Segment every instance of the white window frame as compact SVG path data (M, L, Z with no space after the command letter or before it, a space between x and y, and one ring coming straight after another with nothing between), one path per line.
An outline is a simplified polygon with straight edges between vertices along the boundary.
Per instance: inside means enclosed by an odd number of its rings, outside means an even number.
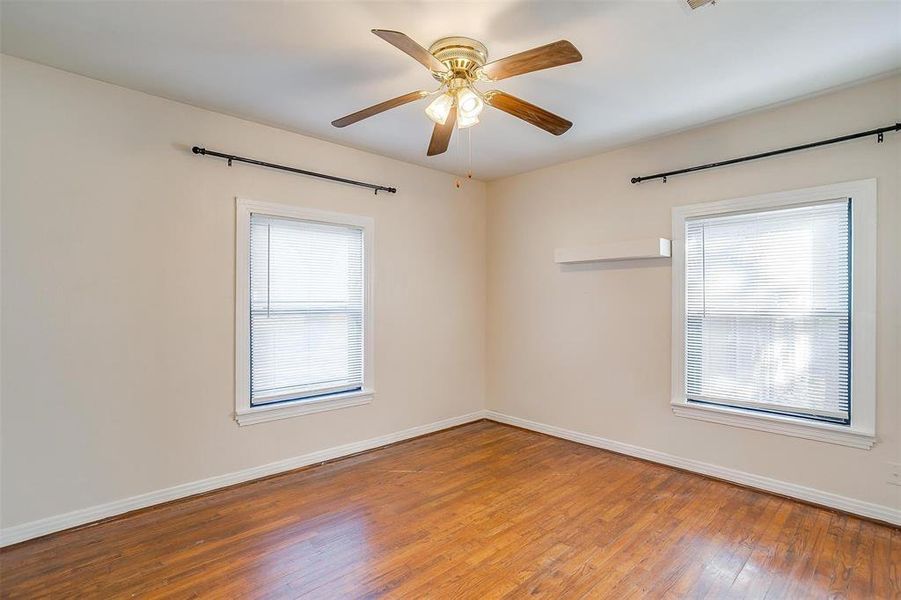
M368 217L311 209L290 205L256 201L238 197L236 201L236 258L235 353L235 420L241 426L371 403L374 397L373 326L372 279L374 220ZM255 406L251 405L250 372L250 214L296 219L328 224L358 227L363 231L363 385L361 390L319 397Z
M875 444L876 394L876 281L877 191L876 179L867 179L782 192L675 207L672 211L672 317L672 410L678 416L865 449L869 449ZM840 199L851 198L851 257L852 279L851 302L851 421L849 425L834 424L784 415L765 413L738 408L689 402L685 394L685 334L686 326L685 303L685 222L690 218L754 210L772 209Z

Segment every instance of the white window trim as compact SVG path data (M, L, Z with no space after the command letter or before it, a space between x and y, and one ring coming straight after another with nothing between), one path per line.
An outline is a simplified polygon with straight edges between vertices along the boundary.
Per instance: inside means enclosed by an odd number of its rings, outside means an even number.
M236 197L236 254L235 355L235 420L241 426L371 403L374 397L373 328L373 288L372 279L374 220L368 217L310 209L296 206L256 201ZM250 218L252 213L332 224L348 225L361 228L363 232L364 321L363 326L364 343L363 352L363 385L361 390L326 396L258 406L251 406L250 380Z
M672 211L672 307L672 408L675 415L716 423L758 430L865 449L869 449L875 444L876 392L876 280L877 190L876 179L868 179L755 196L675 207ZM851 197L852 242L851 255L852 276L851 387L851 425L838 425L782 415L763 413L728 407L687 402L685 392L685 221L689 218L735 212L790 206Z

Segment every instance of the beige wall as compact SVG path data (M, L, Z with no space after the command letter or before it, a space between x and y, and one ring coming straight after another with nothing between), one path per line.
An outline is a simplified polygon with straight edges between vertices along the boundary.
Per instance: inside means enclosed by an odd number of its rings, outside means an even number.
M887 135L884 144L876 144L873 138L671 179L668 183L629 184L630 177L731 157L894 123L901 117L901 78L895 77L489 184L489 408L514 416L806 486L889 507L901 508L901 488L887 484L890 461L901 462L901 417L899 392L901 311L901 199L899 195L901 135ZM873 177L878 178L878 284L877 445L869 451L675 417L670 410L671 273L669 258L562 269L552 261L555 247L671 235L671 206L680 205Z
M473 182L457 191L453 176L138 93L4 56L2 66L2 523L4 527L389 433L483 408L486 288L486 216L484 184ZM244 427L234 424L234 196L372 216L376 223L375 262L376 399L369 405ZM223 161L191 155L194 144L398 187L398 193L373 195L371 191L243 165L228 168Z

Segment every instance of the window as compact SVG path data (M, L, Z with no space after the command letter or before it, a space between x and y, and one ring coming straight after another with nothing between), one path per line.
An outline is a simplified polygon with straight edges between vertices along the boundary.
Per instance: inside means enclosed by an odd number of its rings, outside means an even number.
M241 425L367 403L372 398L370 361L368 271L372 226L370 219L243 200L238 200L236 355L236 418Z
M867 181L674 209L674 411L679 415L867 448L873 444L874 412L875 182Z

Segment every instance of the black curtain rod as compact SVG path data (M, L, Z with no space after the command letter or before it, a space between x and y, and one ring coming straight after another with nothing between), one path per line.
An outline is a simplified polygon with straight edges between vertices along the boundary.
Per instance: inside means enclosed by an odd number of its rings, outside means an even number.
M396 188L383 186L339 177L282 165L257 160L239 156L222 153L206 149L202 147L194 146L191 151L198 155L219 157L227 160L229 167L235 161L286 171L299 174L328 180L372 189L376 194L380 191L392 193L396 193Z
M884 141L884 133L901 131L901 122L894 125L819 141L777 150L727 160L651 175L631 178L633 184L655 179L662 179L665 183L669 176L677 175L729 165L812 148L846 141L876 135L879 143Z

